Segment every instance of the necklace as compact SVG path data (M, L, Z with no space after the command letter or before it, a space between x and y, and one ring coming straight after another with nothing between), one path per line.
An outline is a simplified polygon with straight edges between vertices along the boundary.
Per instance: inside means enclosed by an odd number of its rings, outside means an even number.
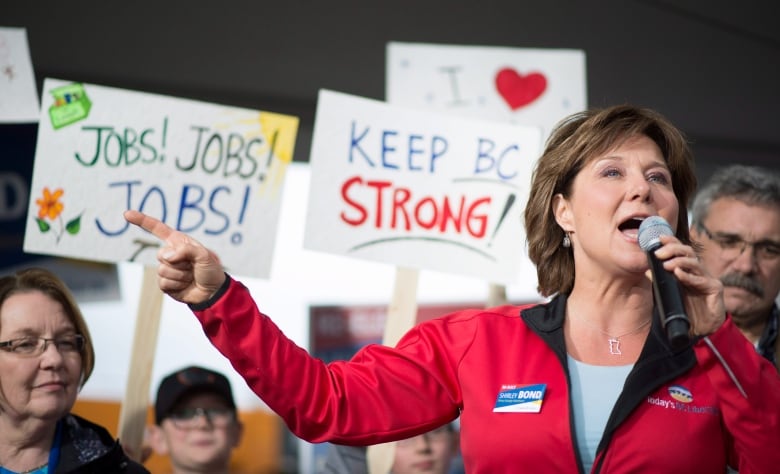
M609 353L612 355L621 355L622 353L620 349L620 338L633 334L637 332L646 326L651 322L650 318L632 330L622 334L614 336L608 333L586 319L584 317L579 319L592 328L597 330L608 337L609 349Z

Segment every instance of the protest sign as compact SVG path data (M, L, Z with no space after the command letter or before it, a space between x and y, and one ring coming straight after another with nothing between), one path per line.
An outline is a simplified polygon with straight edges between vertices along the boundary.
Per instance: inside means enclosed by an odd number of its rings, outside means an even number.
M29 123L38 121L40 111L35 77L28 45L26 29L22 28L0 27L0 123Z
M132 454L140 455L163 296L156 284L156 253L162 242L124 221L123 212L129 208L145 212L190 235L218 253L227 271L248 276L268 277L273 253L284 173L292 158L298 119L294 117L93 85L48 79L44 82L43 109L40 119L24 246L26 252L74 257L88 260L115 262L128 260L147 264L141 288L128 381L119 421L120 438Z
M527 198L529 183L527 178L539 154L541 137L539 128L463 118L393 106L382 102L329 91L320 91L310 160L312 175L304 244L306 248L415 268L422 268L482 277L497 282L511 282L516 278L519 258L518 248L525 239L521 223L521 210Z
M527 48L496 46L452 45L417 43L391 42L387 45L386 95L388 103L441 112L448 114L542 127L543 138L547 136L556 123L570 114L585 109L587 104L585 61L584 51L575 49ZM488 305L501 304L505 299L505 288L491 283ZM525 253L525 246L520 246L517 251ZM535 282L529 281L528 285L535 289ZM530 183L530 172L525 179Z
M134 261L148 264L155 263L159 241L124 221L122 214L127 208L143 211L190 235L218 253L229 272L265 279L270 273L284 172L292 159L298 118L289 116L100 86L47 79L44 84L43 107L40 121L24 246L25 251L107 262Z
M387 46L386 98L389 103L444 112L458 115L540 127L545 138L557 122L572 113L583 110L587 106L585 55L583 51L571 49L553 49L390 42Z
M585 107L585 82L584 55L581 51L480 46L466 46L392 42L387 45L386 96L388 103L441 112L445 114L478 118L540 127L543 138L547 136L557 121ZM369 470L372 474L386 472L392 463L394 443L368 447ZM414 305L408 304L407 314L398 314L389 320L385 333L386 345L396 340L414 324ZM506 289L493 274L483 276L490 282L487 307L506 303ZM396 283L396 291L413 297L414 293L407 282L414 276L408 270L399 268ZM521 266L529 263L525 255L525 237L523 232L513 250L513 257L520 260ZM516 181L530 184L532 168L527 167ZM527 285L535 287L535 282L527 281ZM525 199L518 207L524 207ZM396 293L394 299L401 297Z

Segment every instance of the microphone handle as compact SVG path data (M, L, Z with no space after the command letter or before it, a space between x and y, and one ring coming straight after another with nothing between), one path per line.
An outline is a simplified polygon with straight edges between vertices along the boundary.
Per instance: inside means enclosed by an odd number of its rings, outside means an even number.
M654 256L654 250L647 253L649 262L653 276L653 288L661 322L666 332L669 343L675 351L689 344L689 336L690 322L684 310L684 304L682 300L682 291L678 281L672 273L663 268L663 262Z

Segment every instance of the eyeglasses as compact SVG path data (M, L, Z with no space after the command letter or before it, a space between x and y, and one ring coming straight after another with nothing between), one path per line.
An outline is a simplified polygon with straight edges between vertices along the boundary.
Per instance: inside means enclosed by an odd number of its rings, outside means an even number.
M214 427L221 428L226 427L235 420L235 413L232 409L224 408L189 408L176 411L167 416L176 428L183 429L191 429L196 428L199 424L199 418L204 417L208 423Z
M449 439L449 436L452 432L452 428L447 425L443 426L417 436L397 441L397 446L402 447L410 447L417 444L418 439L421 438L430 443L440 443Z
M763 240L752 242L745 240L741 236L734 234L718 233L712 234L702 223L697 226L702 229L706 236L720 247L721 251L721 255L724 259L733 260L743 253L747 246L752 246L755 257L759 260L768 262L777 260L780 256L780 243L769 240Z
M70 354L81 353L85 346L86 341L83 335L70 335L54 338L32 337L26 337L0 342L0 347L3 351L23 357L34 357L43 354L46 350L49 343L52 343L60 354Z

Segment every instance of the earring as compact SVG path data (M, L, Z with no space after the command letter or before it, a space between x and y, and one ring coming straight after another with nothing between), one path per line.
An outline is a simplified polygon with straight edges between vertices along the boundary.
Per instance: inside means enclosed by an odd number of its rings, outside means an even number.
M567 234L569 233L565 234L563 238L562 245L565 248L570 248L571 246L571 241L569 235Z

